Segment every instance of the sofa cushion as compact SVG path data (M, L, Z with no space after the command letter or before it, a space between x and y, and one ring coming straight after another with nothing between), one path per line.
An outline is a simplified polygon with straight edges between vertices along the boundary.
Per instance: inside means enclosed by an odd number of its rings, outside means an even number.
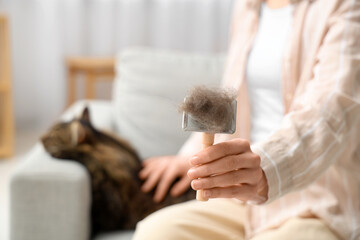
M142 158L147 158L153 156L167 155L176 154L190 133L186 133L182 131L182 114L177 111L178 106L183 100L189 89L196 85L205 84L211 86L219 86L222 74L224 59L223 55L209 56L172 51L158 50L143 48L132 48L124 51L119 54L116 68L117 76L113 90L113 102L115 125L119 134L129 140L138 150Z

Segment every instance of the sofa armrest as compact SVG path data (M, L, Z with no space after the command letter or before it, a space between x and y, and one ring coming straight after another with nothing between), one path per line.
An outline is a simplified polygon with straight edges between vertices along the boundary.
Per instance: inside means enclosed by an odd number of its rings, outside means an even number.
M10 184L10 235L12 240L21 240L25 239L30 240L88 240L90 231L90 211L91 203L90 182L88 174L85 168L76 162L60 160L51 157L44 149L41 143L37 143L32 150L19 165L11 175ZM66 121L70 120L81 113L85 105L89 106L92 121L95 127L102 129L110 130L114 129L112 125L113 120L112 116L111 105L109 101L78 101L62 114L61 120Z
M84 240L89 238L90 202L91 202L90 193L89 177L84 167L74 162L65 162L54 159L46 153L40 142L33 149L29 154L26 160L19 165L12 175L10 181L10 236L12 240L20 240L24 239L33 240L45 240L49 239L56 240Z

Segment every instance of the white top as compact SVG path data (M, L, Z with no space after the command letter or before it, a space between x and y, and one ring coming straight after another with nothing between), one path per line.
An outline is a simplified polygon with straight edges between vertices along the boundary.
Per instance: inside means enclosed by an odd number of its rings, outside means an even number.
M252 143L254 143L265 140L274 131L279 127L282 121L283 115L282 89L281 85L282 73L282 59L284 50L290 30L292 18L292 4L279 9L271 9L264 3L261 9L258 32L252 49L249 56L247 68L247 77L249 98L251 107L251 130L250 135Z

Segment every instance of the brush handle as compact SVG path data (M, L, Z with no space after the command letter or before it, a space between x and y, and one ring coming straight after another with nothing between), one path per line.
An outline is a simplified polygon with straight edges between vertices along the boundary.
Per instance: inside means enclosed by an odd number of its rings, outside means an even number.
M203 133L202 136L202 145L203 149L207 149L205 148L212 146L214 142L214 134L210 133ZM203 195L202 190L198 190L196 194L196 199L199 201L208 201L208 198L203 197Z
M214 141L214 134L212 133L202 133L202 148L205 149L213 145Z

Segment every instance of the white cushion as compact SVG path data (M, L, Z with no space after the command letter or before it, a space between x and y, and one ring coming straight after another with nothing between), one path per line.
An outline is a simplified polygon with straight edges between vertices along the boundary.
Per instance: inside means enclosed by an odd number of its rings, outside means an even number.
M117 77L113 89L113 101L115 126L122 137L128 139L135 147L143 158L155 156L176 154L189 134L182 131L182 116L177 109L189 89L196 85L204 84L212 86L219 86L223 70L224 59L223 55L209 56L162 50L155 50L144 48L133 48L121 52L118 57L117 72Z
M65 122L73 120L76 117L80 117L85 107L88 107L90 111L90 118L93 126L101 130L113 131L114 128L113 123L113 114L112 110L113 110L111 102L106 100L81 100L76 102L72 105L63 113L61 117L61 121L65 121Z

